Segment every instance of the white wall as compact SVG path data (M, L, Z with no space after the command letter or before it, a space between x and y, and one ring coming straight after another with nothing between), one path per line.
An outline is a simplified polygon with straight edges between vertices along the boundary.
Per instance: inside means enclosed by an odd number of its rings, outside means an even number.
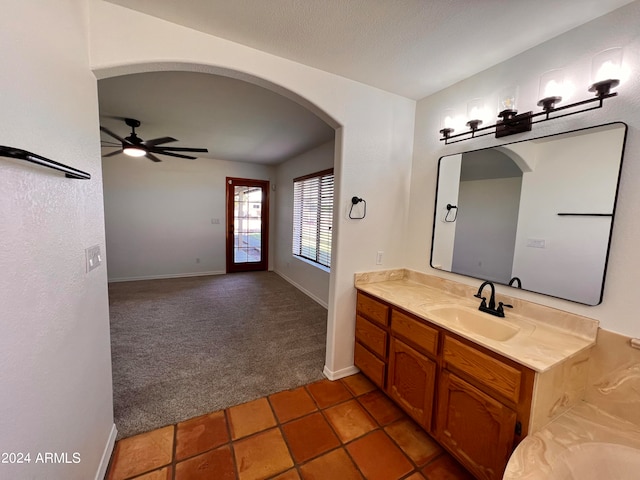
M275 263L274 270L280 275L326 307L328 305L330 272L295 257L292 253L293 209L293 179L308 174L332 168L334 164L335 142L331 141L277 165L276 193L276 221L274 238L275 242Z
M415 102L332 74L98 0L91 0L91 65L99 78L134 72L160 70L187 70L229 75L264 86L295 100L308 107L336 129L336 215L334 230L333 258L335 262L331 274L329 291L327 352L325 374L336 377L353 371L353 354L355 319L355 293L353 276L355 272L402 266L404 261L402 233L406 231L409 184L414 127ZM354 194L367 200L367 219L350 221L347 216L350 199ZM385 252L384 264L376 267L375 260L378 249Z
M87 9L84 1L43 0L36 3L17 1L4 2L0 22L0 57L3 65L0 77L0 121L1 143L31 151L91 173L91 180L67 180L63 174L22 162L0 158L0 316L2 327L0 343L0 452L31 452L31 463L19 465L0 464L0 477L8 479L60 478L83 480L95 478L113 428L112 390L106 270L103 265L89 273L85 272L84 248L95 245L105 250L96 81L89 67L87 44L88 40ZM34 462L38 452L80 453L81 463L54 465Z
M109 256L108 271L109 281L115 281L224 273L226 269L225 243L226 239L226 176L273 181L275 168L271 166L199 158L194 161L168 158L159 163L152 162L145 158L133 158L120 155L102 159L103 168L106 245ZM274 192L270 192L270 227L273 231ZM269 247L271 253L274 247L272 237ZM273 263L272 253L269 259L270 269ZM220 224L212 223L216 218Z
M581 213L612 213L613 208L623 141L625 132L622 125L617 128L561 139L553 137L547 142L538 143L536 156L538 160L534 169L523 176L515 255L513 261L513 275L520 278L524 288L592 305L597 304L600 300L602 273L605 267L611 221L611 217L592 217L558 216L558 212ZM528 239L544 240L545 248L527 247Z
M507 284L511 278L516 234L522 177L513 177L463 181L459 185L458 214L455 224L456 232L452 265L452 270L478 278Z
M640 2L636 1L614 12L568 32L509 60L418 102L409 213L413 220L409 225L406 247L405 264L411 268L474 285L479 283L470 278L431 269L428 265L430 247L433 204L435 193L437 160L440 156L610 122L623 121L629 125L625 157L623 163L616 215L603 302L599 306L591 307L510 288L511 295L599 319L603 328L633 336L640 336L640 329L634 299L640 286L637 273L640 268L640 224L637 220L640 204L640 128L640 39L637 21L640 17ZM445 147L439 140L439 115L444 108L453 108L462 111L470 98L485 97L485 105L497 105L497 94L503 88L512 84L520 85L520 111L538 110L536 104L540 74L554 68L565 66L570 81L576 86L576 92L567 101L581 100L591 95L587 92L592 56L611 46L625 46L625 62L632 72L618 88L619 96L607 101L602 109L534 125L532 131L503 139L484 137ZM497 290L503 292L508 288L500 286Z

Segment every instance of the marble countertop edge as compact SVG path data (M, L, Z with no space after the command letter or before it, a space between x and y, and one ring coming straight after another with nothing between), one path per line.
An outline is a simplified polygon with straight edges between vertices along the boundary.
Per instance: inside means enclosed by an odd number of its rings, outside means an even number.
M358 273L355 276L355 288L375 296L424 320L430 322L538 372L543 372L593 346L597 335L598 321L520 300L514 303L514 310L506 312L506 318L497 320L515 325L521 330L512 338L501 341L492 339L448 321L437 314L439 309L453 306L467 311L473 316L479 304L473 296L475 288L467 285L405 269L395 269L382 271ZM549 316L541 322L536 316ZM488 322L495 318L487 314ZM500 300L504 298L510 301L509 297L501 295Z

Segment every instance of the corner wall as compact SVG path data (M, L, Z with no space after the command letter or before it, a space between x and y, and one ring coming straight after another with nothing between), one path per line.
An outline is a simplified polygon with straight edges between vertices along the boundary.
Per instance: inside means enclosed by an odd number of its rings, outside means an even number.
M293 179L305 175L334 167L334 140L322 145L284 162L277 166L276 197L275 254L274 271L325 307L328 305L330 273L292 255L293 209Z
M85 269L85 248L96 245L105 250L96 80L89 67L87 3L81 0L69 1L44 0L36 2L4 1L0 23L0 54L3 66L0 78L0 143L30 151L91 173L91 180L66 179L64 174L23 162L0 158L0 315L2 329L0 342L0 452L22 452L31 454L31 464L0 464L0 479L55 479L84 480L103 477L115 436L113 417L111 365L106 270L104 265L88 273ZM36 463L38 452L63 454L72 462L78 452L80 463Z
M429 263L438 157L520 140L617 121L626 122L629 127L623 163L603 301L600 305L591 307L545 296L498 286L498 293L508 291L510 295L600 320L602 328L633 336L640 336L640 325L633 300L640 286L637 273L640 266L640 224L637 220L640 206L640 127L640 37L637 32L640 15L640 2L636 1L611 13L570 31L442 91L418 102L417 110L409 212L410 218L406 246L405 264L409 268L473 285L479 284L477 280L431 269ZM536 105L540 75L554 68L565 67L568 79L576 86L574 96L565 100L571 102L587 98L592 56L613 46L624 46L624 61L631 70L629 77L617 89L619 96L608 100L601 109L534 125L533 131L498 140L489 136L447 146L440 142L438 133L440 113L446 108L464 109L469 98L485 97L485 105L496 105L499 91L511 85L520 85L519 111L540 111Z

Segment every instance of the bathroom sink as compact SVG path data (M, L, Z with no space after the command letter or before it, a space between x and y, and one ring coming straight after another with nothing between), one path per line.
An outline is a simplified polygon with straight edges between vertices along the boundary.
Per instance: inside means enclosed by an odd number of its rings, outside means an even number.
M453 306L448 306L429 310L429 314L442 321L444 321L470 332L497 341L505 341L511 339L520 331L520 327L504 319L498 317L494 317L489 314L480 312L469 308Z

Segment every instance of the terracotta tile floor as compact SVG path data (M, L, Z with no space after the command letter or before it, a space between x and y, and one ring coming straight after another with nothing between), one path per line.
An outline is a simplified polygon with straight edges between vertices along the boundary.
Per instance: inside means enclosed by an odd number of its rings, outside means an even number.
M334 382L323 380L292 390L281 392L247 403L121 440L116 444L107 476L107 480L228 480L357 480L473 480L471 475L360 373Z

